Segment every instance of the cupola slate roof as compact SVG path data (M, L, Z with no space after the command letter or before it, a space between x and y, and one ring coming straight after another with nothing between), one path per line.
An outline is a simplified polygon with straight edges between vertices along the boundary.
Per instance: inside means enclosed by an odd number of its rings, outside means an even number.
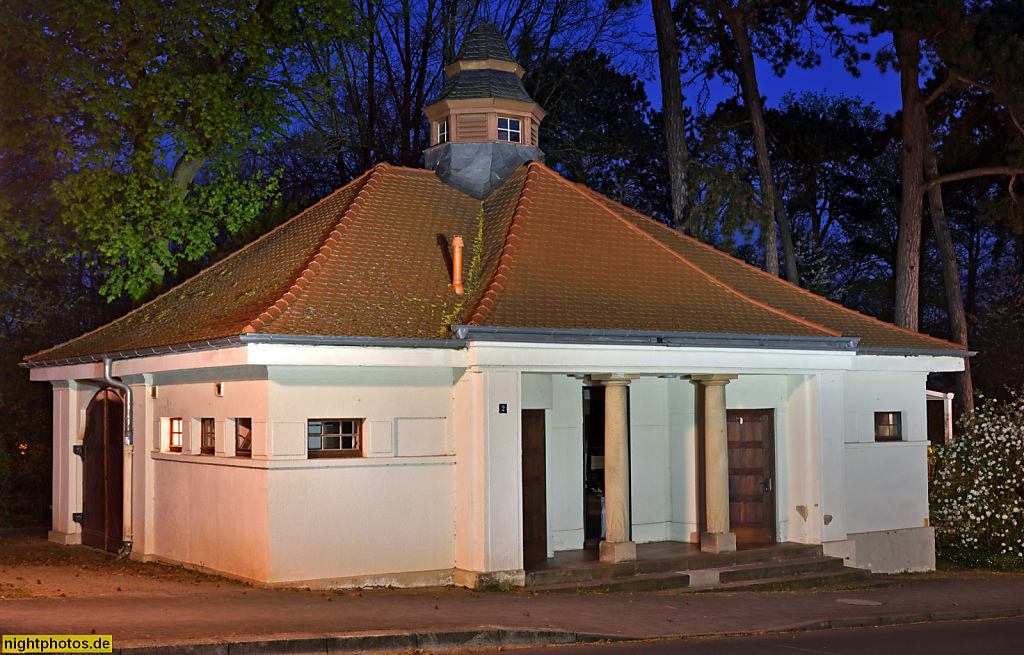
M497 98L528 103L534 103L532 97L528 94L519 77L514 72L489 69L459 71L449 78L440 92L430 103L431 104L444 100L455 100Z
M481 24L468 33L457 55L455 60L470 61L482 61L490 59L515 63L515 59L503 36L495 26L488 24Z
M962 346L894 326L840 306L731 257L564 178L537 161L521 167L497 190L481 202L444 184L430 171L379 165L279 227L131 313L81 337L26 358L29 365L92 360L105 353L145 352L169 346L205 347L215 340L242 335L285 335L295 338L332 336L417 339L440 345L452 338L451 325L560 330L619 330L726 335L773 335L777 337L860 337L859 347L966 355ZM449 246L455 234L465 238L465 296L452 292Z
M495 98L530 103L535 103L525 89L519 76L514 71L489 67L487 68L473 68L460 70L449 76L438 96L427 102L428 106L444 100L458 100ZM471 31L466 37L454 63L497 61L517 64L503 36L493 25L482 24Z

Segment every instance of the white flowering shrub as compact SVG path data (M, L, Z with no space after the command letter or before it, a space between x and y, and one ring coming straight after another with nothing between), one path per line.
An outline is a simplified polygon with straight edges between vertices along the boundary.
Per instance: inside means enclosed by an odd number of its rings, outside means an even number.
M932 448L930 491L931 524L935 527L937 554L953 562L971 566L984 566L1005 570L1024 569L1024 389L1012 394L1008 402L1000 403L989 400L962 421L957 435L951 444Z

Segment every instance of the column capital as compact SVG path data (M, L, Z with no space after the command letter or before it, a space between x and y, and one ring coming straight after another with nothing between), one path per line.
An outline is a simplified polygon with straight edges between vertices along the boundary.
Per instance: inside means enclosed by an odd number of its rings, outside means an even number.
M737 379L739 375L733 374L701 374L697 375L690 375L689 377L691 381L698 382L706 387L711 386L724 386L733 380Z
M600 382L605 386L627 386L631 381L639 378L641 376L634 374L593 374L589 376L592 381L596 382Z

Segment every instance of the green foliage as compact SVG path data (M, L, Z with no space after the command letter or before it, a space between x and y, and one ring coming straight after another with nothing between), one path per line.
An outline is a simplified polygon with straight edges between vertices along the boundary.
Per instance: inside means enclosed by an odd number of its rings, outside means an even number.
M228 4L199 0L164 3L151 0L102 1L54 0L44 3L17 0L0 5L0 55L11 70L0 97L0 154L18 165L11 188L0 189L0 233L17 236L18 228L32 222L61 222L71 229L74 237L53 252L61 257L96 257L109 274L101 290L110 299L127 292L138 298L184 261L194 261L213 248L213 237L223 230L236 231L255 218L277 191L274 180L238 177L240 157L249 149L258 150L285 130L290 119L285 103L290 90L277 73L292 60L289 45L300 38L312 43L355 32L349 2L310 6L292 0Z
M477 218L477 231L473 243L473 253L463 287L463 295L455 307L449 312L442 316L437 338L446 339L451 336L451 325L457 320L466 320L466 313L478 299L477 294L481 281L483 269L484 211L482 205Z
M931 457L932 477L930 487L931 523L935 527L937 552L951 561L971 566L984 566L1005 570L1024 570L1024 389L1013 393L1006 402L998 403L991 400L961 421L958 434L952 444L934 447Z

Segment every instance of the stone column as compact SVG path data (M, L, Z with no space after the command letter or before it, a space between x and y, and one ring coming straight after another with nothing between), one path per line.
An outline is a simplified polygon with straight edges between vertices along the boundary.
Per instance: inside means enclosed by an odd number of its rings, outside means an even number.
M628 436L628 413L627 388L632 376L599 376L605 388L605 454L604 458L606 537L600 544L600 557L601 561L616 562L636 560L636 543L630 540L631 517L630 512L630 458Z
M704 412L705 486L707 531L701 534L701 551L715 553L736 550L736 536L730 532L729 517L729 498L727 420L725 386L736 375L696 375L690 377L704 386Z

